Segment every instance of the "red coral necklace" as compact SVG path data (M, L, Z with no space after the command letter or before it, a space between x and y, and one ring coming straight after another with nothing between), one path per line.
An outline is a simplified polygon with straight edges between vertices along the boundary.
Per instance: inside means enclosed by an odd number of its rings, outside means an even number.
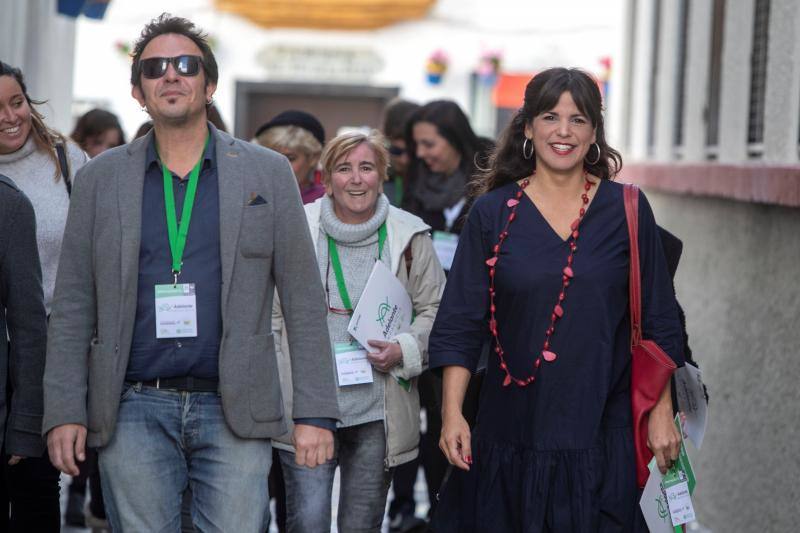
M495 341L494 351L498 355L501 369L505 374L503 386L509 386L512 382L518 386L523 387L534 382L542 359L548 362L556 361L557 354L551 350L550 340L554 332L558 320L564 316L564 304L567 288L574 275L572 265L579 235L579 226L586 212L586 208L589 201L588 193L595 184L589 180L584 171L584 191L581 196L582 203L578 217L572 223L570 227L572 232L568 238L569 252L566 265L562 271L562 286L550 318L550 323L545 333L545 338L542 349L534 361L532 371L526 378L519 378L512 375L505 359L505 353L500 342L497 327L495 297L495 275L501 247L508 236L508 230L511 224L516 218L516 211L525 189L531 183L529 178L524 179L514 197L507 200L506 204L511 210L505 225L498 238L498 242L493 246L493 256L486 261L489 271L490 284L489 288L490 304L490 312L489 329Z

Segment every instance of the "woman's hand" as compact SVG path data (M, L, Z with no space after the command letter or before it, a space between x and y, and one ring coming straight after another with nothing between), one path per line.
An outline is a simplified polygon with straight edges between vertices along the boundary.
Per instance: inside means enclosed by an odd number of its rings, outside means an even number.
M449 366L444 368L443 375L442 418L442 427L439 444L440 448L450 463L458 468L468 471L472 463L471 440L471 434L469 426L462 414L462 404L471 374L468 369L458 366Z
M678 458L682 439L674 422L670 382L668 381L658 402L650 413L648 423L648 446L654 455L660 472L665 474Z
M17 455L12 455L7 464L13 466L19 464L25 457Z
M468 471L472 463L471 450L471 434L469 426L459 409L454 411L443 414L442 427L439 446L449 463L463 470Z
M399 343L376 340L368 340L370 346L381 349L376 353L367 352L367 358L374 368L381 372L388 373L391 369L402 361L402 351Z

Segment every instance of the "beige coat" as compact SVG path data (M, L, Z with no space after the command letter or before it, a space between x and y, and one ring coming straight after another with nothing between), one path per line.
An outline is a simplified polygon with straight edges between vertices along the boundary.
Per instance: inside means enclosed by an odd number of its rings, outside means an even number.
M416 316L410 332L398 335L396 339L401 346L404 361L388 374L378 373L384 380L384 417L387 447L385 461L387 469L417 458L420 428L417 377L428 365L427 345L428 339L439 305L445 282L444 272L435 253L429 232L430 228L419 218L400 209L390 206L387 218L387 243L390 251L391 269L406 288L411 298ZM281 314L280 303L276 301L273 310L273 330L278 358L281 383L292 385L292 371L285 338L285 328ZM316 251L320 230L321 200L305 206L310 231ZM291 427L289 432L273 440L275 447L292 451ZM292 413L292 387L283 387L284 407L287 413ZM408 392L396 382L398 377L410 380L412 389ZM405 251L410 245L412 254L411 269L407 270ZM320 351L320 357L331 357L328 349ZM331 380L336 383L335 371L331 375Z

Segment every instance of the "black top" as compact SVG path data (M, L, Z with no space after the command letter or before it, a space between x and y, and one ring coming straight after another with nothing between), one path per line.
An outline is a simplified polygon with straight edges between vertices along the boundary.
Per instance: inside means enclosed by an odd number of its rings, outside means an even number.
M0 444L4 444L6 454L37 458L44 452L44 442L41 435L43 407L42 383L45 362L47 318L43 300L42 277L37 245L35 215L31 203L9 178L0 175L0 337L0 438Z
M143 193L141 238L139 261L137 309L130 357L126 377L130 382L162 378L191 376L199 378L217 378L219 349L221 336L221 272L218 180L214 136L211 135L205 151L203 165L200 173L183 260L183 267L178 283L195 283L197 311L198 337L156 339L154 285L173 283L172 262L166 220L162 168L156 151L154 135L147 152ZM173 186L177 219L180 221L189 175L182 178L173 173Z

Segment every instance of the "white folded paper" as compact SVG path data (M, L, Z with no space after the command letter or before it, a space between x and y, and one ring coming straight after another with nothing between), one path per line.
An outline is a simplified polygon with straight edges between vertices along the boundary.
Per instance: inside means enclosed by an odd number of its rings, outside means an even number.
M707 423L707 406L704 394L702 378L702 373L697 367L687 364L675 371L677 399L679 408L685 415L686 419L684 426L687 436L699 451L702 445Z
M649 463L650 474L641 496L640 503L641 508L650 533L674 533L667 496L663 490L661 482L663 477L657 466L655 458Z
M367 350L371 352L377 352L381 350L369 345L368 340L389 340L398 334L409 331L411 322L413 308L411 300L404 286L382 261L377 261L374 266L366 285L355 308L348 327L348 332Z

